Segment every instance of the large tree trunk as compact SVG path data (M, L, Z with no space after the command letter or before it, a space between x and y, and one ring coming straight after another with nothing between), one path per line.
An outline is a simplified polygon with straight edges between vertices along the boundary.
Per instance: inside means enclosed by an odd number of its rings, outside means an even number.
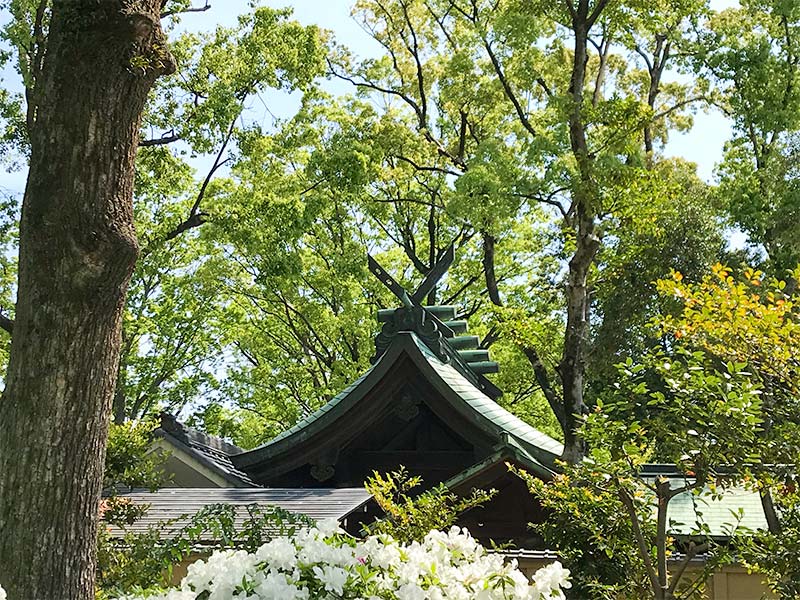
M112 0L94 1L54 0L43 70L31 96L37 101L30 133L31 149L30 170L22 208L17 309L6 386L0 401L0 579L12 599L83 600L93 599L96 532L106 438L119 356L121 315L126 288L138 251L132 212L133 166L143 105L156 76L174 69L160 26L161 0Z

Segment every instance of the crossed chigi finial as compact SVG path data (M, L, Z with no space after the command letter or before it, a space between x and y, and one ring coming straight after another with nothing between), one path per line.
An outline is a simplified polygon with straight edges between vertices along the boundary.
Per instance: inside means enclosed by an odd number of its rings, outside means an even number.
M367 256L370 271L401 301L403 307L394 311L393 317L386 322L375 341L376 349L375 360L385 351L393 337L400 331L413 331L419 335L428 346L443 360L447 360L448 354L442 342L442 337L453 337L453 331L432 312L422 304L425 298L434 288L450 267L454 260L454 249L451 244L443 253L414 292L410 294L371 256Z

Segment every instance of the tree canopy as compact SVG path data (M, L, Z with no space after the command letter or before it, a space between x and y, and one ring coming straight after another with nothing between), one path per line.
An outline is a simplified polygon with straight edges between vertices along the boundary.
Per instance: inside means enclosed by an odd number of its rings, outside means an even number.
M270 437L326 401L365 368L372 353L375 310L393 302L366 272L365 252L377 253L402 282L422 278L450 244L456 247L457 264L427 301L454 304L503 364L498 379L506 405L541 428L568 440L568 451L582 454L580 440L573 440L574 416L586 412L622 358L646 350L645 322L665 309L653 282L675 270L697 282L717 260L748 261L781 277L792 267L790 220L796 15L779 2L713 12L703 1L542 4L443 0L373 2L364 0L353 5L353 15L381 50L375 56L357 57L331 32L295 22L290 11L256 7L235 25L197 32L185 29L187 2L165 10L178 70L158 81L146 108L136 170L135 213L143 247L127 300L114 414L117 423L161 410L188 411L194 423L249 447ZM698 179L694 164L664 155L670 136L692 128L697 112L719 109L732 119L733 133L718 169L719 185ZM36 34L36 3L10 2L13 19L3 35L27 91L37 62L28 49ZM5 157L18 165L25 162L25 98L9 88L4 97ZM6 316L12 319L16 201L7 202ZM731 254L724 241L728 224L744 230L755 253L745 258ZM271 102L295 107L266 119ZM760 84L768 72L780 74L768 87Z
M739 408L726 435L745 440L749 418L758 420L758 455L750 463L784 463L795 458L796 385L794 300L800 259L797 170L800 8L784 0L742 0L738 7L713 10L708 0L356 0L351 11L376 51L361 57L332 31L297 21L290 10L253 5L230 26L212 26L220 4L172 0L144 5L158 13L158 26L137 21L135 36L158 32L153 52L129 52L119 77L148 84L136 88L142 111L128 119L140 135L121 171L133 177L118 184L134 198L125 232L137 231L139 252L129 284L123 268L107 279L64 267L55 279L81 289L62 292L77 314L106 297L95 293L116 281L121 313L106 311L113 330L120 319L121 343L109 345L114 420L119 427L165 410L182 413L193 425L249 448L267 440L318 408L364 371L373 355L376 312L397 302L367 271L366 252L377 256L398 281L412 288L452 246L457 261L425 302L454 305L502 367L493 380L504 392L500 402L525 420L565 442L564 461L576 464L588 453L613 466L621 456L602 454L610 438L635 449L640 459L659 457L699 472L698 455L717 465L727 459L727 441L692 424L714 405L726 377L741 383L726 408ZM65 77L49 44L77 21L59 19L58 1L6 0L0 59L12 77L0 87L0 156L8 170L49 173L44 153L53 147L47 128L57 96L48 83ZM25 241L93 252L103 227L81 227L77 243L41 233L39 212L24 211L22 195L7 194L0 203L0 365L10 398L23 372L9 356L11 341L64 321L53 316L31 330L26 291L45 272L26 263ZM696 165L672 152L671 140L702 124L708 110L723 114L732 127L711 182L698 177ZM786 482L772 472L760 491L775 536L781 535L772 495ZM643 430L616 431L610 405L643 425ZM136 253L132 242L106 254L115 261ZM72 224L63 214L40 222ZM675 372L692 384L675 389ZM662 432L657 441L641 437L655 428ZM207 27L189 24L201 12ZM618 363L627 365L620 389Z

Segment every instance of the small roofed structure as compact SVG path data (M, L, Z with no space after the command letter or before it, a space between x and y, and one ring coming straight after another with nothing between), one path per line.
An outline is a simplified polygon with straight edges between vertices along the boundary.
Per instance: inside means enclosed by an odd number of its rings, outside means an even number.
M424 306L422 302L453 260L448 251L414 292L408 294L373 258L369 259L370 270L398 297L401 307L377 311L381 328L375 339L375 353L371 367L323 407L262 446L247 451L177 423L173 417L163 416L157 435L162 448L172 453L168 467L175 475L172 484L201 487L205 489L163 490L155 494L131 494L133 501L152 505L142 526L192 513L206 504L234 504L243 516L248 504L273 505L317 519L333 516L353 535L361 533L361 525L381 515L362 484L375 472L386 473L405 466L411 475L421 476L428 487L443 483L455 493L467 495L475 488L498 490L490 502L461 515L459 523L484 542L512 543L505 553L530 572L555 558L529 526L547 517L521 479L509 472L509 463L547 480L556 474L563 445L512 414L496 403L502 392L485 376L499 369L453 306ZM758 493L731 487L719 495L682 493L670 502L670 527L677 540L691 538L699 526L722 542L727 538L734 523L756 530L766 525ZM733 565L714 574L709 590L714 598L748 598L761 596L760 582ZM674 472L674 466L647 465L641 477L686 478ZM689 568L701 568L703 557L698 557ZM742 590L738 596L728 590Z
M536 540L527 524L541 520L541 511L522 481L509 473L506 463L513 463L548 480L555 472L555 462L564 449L560 443L505 410L495 400L501 393L484 375L497 369L485 349L479 349L477 337L468 335L466 322L457 320L455 307L419 305L437 279L429 276L413 294L408 293L371 258L370 270L400 298L403 307L379 312L378 318L383 324L375 342L376 352L371 368L323 407L265 445L230 457L232 464L255 484L266 487L317 488L361 486L375 472L386 473L404 467L413 475L420 476L428 487L448 481L454 491L468 493L475 487L498 489L498 494L484 507L471 512L469 523L477 538L528 545ZM445 272L440 263L433 274Z
M154 441L151 448L151 452L161 452L166 453L165 470L170 476L165 485L169 487L196 488L256 487L247 474L237 469L230 460L232 456L245 452L241 448L222 439L191 428L179 422L175 416L165 412L160 415L161 424L153 433Z
M725 481L725 472L718 474L718 488L712 491L707 485L696 491L685 491L672 498L668 506L668 518L670 533L679 540L694 537L701 528L705 535L719 542L727 541L738 527L742 531L768 530L768 526L760 495L756 489L744 487L740 485L730 486ZM647 464L642 467L641 478L652 484L657 478L668 479L673 489L689 484L694 484L696 480L691 476L677 472L675 465L663 464Z

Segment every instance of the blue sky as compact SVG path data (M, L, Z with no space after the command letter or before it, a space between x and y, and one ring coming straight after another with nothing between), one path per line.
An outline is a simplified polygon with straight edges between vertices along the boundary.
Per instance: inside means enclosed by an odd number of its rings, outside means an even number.
M360 27L350 15L353 0L295 0L291 1L269 0L262 3L274 7L292 6L296 18L306 24L316 24L333 32L338 42L345 44L362 57L379 52L380 48ZM668 155L679 156L698 164L698 174L707 181L713 181L713 168L721 157L723 144L730 136L730 126L726 118L717 111L698 113L695 117L695 126L689 133L673 134L665 150ZM212 9L204 13L185 16L184 24L187 28L196 29L212 28L217 24L233 25L236 21L236 16L248 10L251 0L225 0L225 10L214 10L222 4L222 0L210 0ZM738 5L737 0L711 0L711 7L718 10Z
M337 41L351 48L357 55L368 56L378 53L380 48L360 27L349 14L354 0L264 0L259 3L274 7L291 6L297 19L305 24L315 24L332 31ZM667 155L680 156L697 163L699 176L708 181L712 181L714 165L720 159L723 145L730 135L730 124L717 110L707 113L699 112L695 118L695 125L689 133L673 135L666 149ZM218 25L233 26L239 15L249 10L252 0L209 0L212 8L206 12L184 14L181 29L197 31L212 30ZM0 191L12 194L20 194L24 190L25 172L0 172ZM276 93L274 97L266 99L272 113L288 117L298 102ZM18 78L10 68L1 72L5 85L19 87ZM736 5L736 0L711 0L712 8L719 9ZM5 11L0 17L0 24L9 19ZM203 0L195 0L195 6L202 5ZM201 158L197 166L202 169L204 162ZM342 90L341 86L337 85L336 90ZM261 116L253 115L257 120Z

